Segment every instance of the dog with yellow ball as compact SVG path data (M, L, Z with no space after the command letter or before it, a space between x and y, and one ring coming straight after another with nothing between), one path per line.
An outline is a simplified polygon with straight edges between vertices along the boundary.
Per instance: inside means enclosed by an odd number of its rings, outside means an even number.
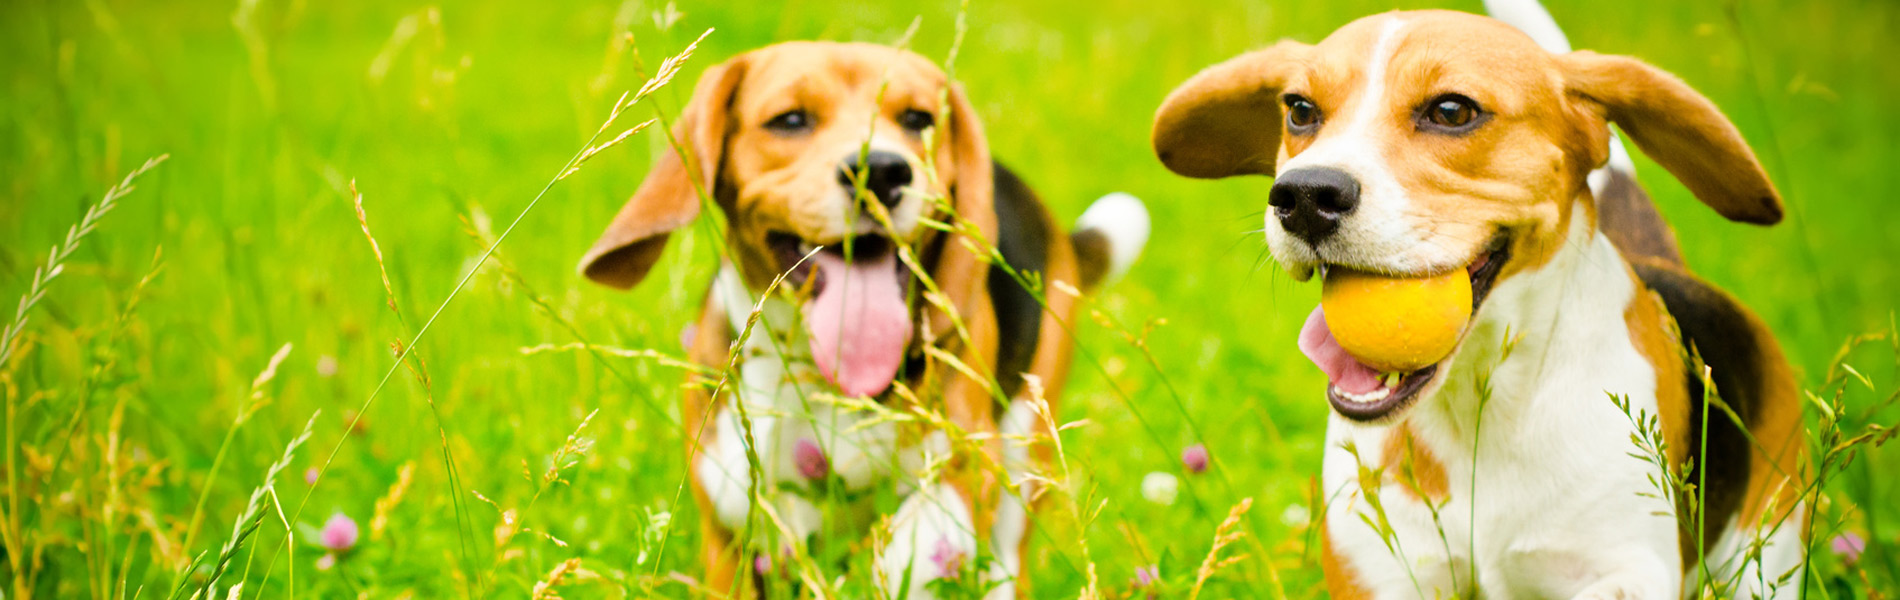
M1299 336L1299 347L1326 374L1331 417L1323 466L1322 564L1334 598L1678 598L1708 582L1736 582L1733 597L1793 597L1800 585L1803 451L1797 388L1774 337L1741 304L1688 272L1670 230L1640 187L1611 122L1707 205L1733 221L1767 225L1783 216L1778 195L1751 149L1717 107L1678 78L1633 58L1573 51L1542 7L1529 0L1490 0L1491 11L1512 23L1450 11L1391 12L1355 20L1315 45L1286 41L1208 68L1173 90L1156 114L1152 141L1162 163L1179 174L1200 178L1270 175L1266 239L1275 261L1296 279L1323 278L1322 297ZM1699 479L1700 514L1683 511L1655 482L1694 469ZM1658 423L1669 466L1631 457L1649 422ZM1711 418L1704 383L1713 382L1732 418Z

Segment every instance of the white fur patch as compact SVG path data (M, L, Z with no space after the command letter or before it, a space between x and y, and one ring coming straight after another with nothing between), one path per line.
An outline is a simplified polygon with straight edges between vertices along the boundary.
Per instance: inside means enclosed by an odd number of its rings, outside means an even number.
M1435 511L1392 482L1397 465L1379 465L1390 426L1359 424L1334 415L1329 431L1323 478L1332 498L1327 525L1335 550L1376 597L1463 596L1472 592L1474 571L1486 597L1666 597L1682 586L1673 505L1655 497L1648 477L1662 475L1651 465L1629 455L1634 426L1608 399L1608 394L1627 395L1634 410L1657 414L1655 373L1632 341L1622 314L1636 291L1614 246L1580 219L1574 219L1563 248L1542 268L1499 282L1477 314L1470 335L1434 385L1403 417L1418 446L1443 465L1450 496ZM1377 518L1359 485L1360 462L1369 467L1387 467L1387 482L1376 490L1397 538L1394 552L1360 519L1361 514ZM1517 341L1507 357L1502 350L1507 333ZM1488 402L1477 390L1480 380L1491 385ZM1349 443L1358 449L1357 459L1342 448Z
M902 595L919 600L932 600L936 597L926 588L930 582L956 574L944 572L976 559L977 543L972 522L964 500L956 489L948 484L938 483L919 490L902 503L894 516L891 540L877 560L885 578L884 587L893 598ZM908 593L900 588L908 575Z
M780 298L768 298L760 307L731 265L725 265L716 279L713 291L736 331L742 331L756 306L762 317L742 346L739 377L728 394L720 397L714 418L714 440L704 446L697 460L698 479L714 506L718 521L730 530L741 530L753 507L750 495L753 479L745 443L745 428L734 402L743 401L760 463L761 489L788 530L779 533L801 543L822 527L822 514L806 494L813 493L813 483L801 470L795 449L801 440L815 443L822 451L829 474L838 477L848 490L860 490L883 483L897 483L900 494L908 491L896 473L917 471L923 464L922 453L928 448L949 443L930 441L908 448L899 448L896 425L887 421L859 427L869 414L846 410L811 397L821 389L822 377L810 361L808 344L792 326L797 322L795 308Z
M1026 500L1034 498L1037 482L1030 480L1035 473L1035 465L1030 455L1029 444L1036 434L1037 414L1028 400L1015 399L1004 413L998 425L1004 441L1002 462L1012 485L1020 487L1020 495L1003 492L996 507L991 532L992 554L995 560L990 573L991 580L1001 583L986 596L998 600L1016 598L1014 580L1021 572L1021 548L1029 528L1029 508Z
M1407 21L1395 16L1386 18L1364 68L1365 84L1356 94L1356 108L1351 115L1333 122L1346 130L1328 136L1276 167L1280 175L1298 168L1321 167L1338 169L1352 175L1360 185L1359 205L1343 222L1337 232L1313 246L1290 235L1271 211L1267 212L1265 229L1270 251L1278 263L1307 271L1292 273L1298 280L1310 276L1311 265L1319 260L1377 271L1414 272L1427 270L1467 258L1446 256L1448 249L1429 243L1417 233L1422 229L1413 217L1412 198L1385 162L1382 143L1375 134L1386 106L1388 64Z

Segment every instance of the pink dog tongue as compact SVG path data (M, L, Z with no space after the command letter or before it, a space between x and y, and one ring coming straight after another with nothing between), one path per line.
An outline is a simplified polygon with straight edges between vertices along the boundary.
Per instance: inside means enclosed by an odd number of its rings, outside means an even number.
M815 361L826 378L850 396L872 396L889 388L904 357L912 326L896 264L895 253L887 252L882 258L848 263L840 256L821 251L812 258L825 283L816 296L805 303L803 311Z
M1332 384L1342 392L1358 395L1364 395L1378 390L1382 385L1377 371L1361 363L1348 354L1336 341L1327 324L1321 307L1316 307L1306 321L1299 337L1299 346L1302 352L1325 373Z

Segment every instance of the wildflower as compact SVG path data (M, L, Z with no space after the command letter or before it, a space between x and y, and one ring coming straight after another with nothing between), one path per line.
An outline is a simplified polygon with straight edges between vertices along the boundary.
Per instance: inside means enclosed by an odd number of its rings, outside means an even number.
M814 480L823 479L829 472L828 460L822 448L814 441L809 438L801 438L795 442L793 450L793 458L800 474L809 479Z
M679 335L679 341L683 349L690 351L693 347L696 336L696 324L692 323L688 323L681 328Z
M776 572L774 562L770 553L762 551L754 555L753 566L755 574L761 577L765 577ZM789 544L780 546L779 555L787 564L791 563L794 556L794 549Z
M1154 503L1166 506L1174 503L1178 495L1178 479L1172 474L1158 471L1150 473L1143 478L1141 485L1141 492L1144 498Z
M335 357L327 354L319 357L316 363L316 371L321 377L328 378L334 376L338 371L338 363Z
M317 467L309 467L304 474L304 480L307 485L314 485L318 482L321 472Z
M1133 587L1140 588L1144 588L1152 586L1160 581L1160 577L1158 571L1158 565L1151 565L1136 568L1134 580L1131 583Z
M332 515L325 523L320 533L319 543L333 553L343 553L351 550L358 541L359 531L357 523L343 513L339 512Z
M1290 528L1303 526L1309 524L1311 519L1311 513L1309 508L1302 504L1298 503L1294 503L1288 505L1279 517L1282 524Z
M315 566L319 571L327 571L331 569L336 565L337 559L337 555L333 553L326 553L317 559Z
M1188 472L1196 474L1202 473L1207 469L1209 461L1209 453L1203 444L1198 443L1184 448L1181 459Z
M1837 554L1842 556L1846 563L1850 564L1855 563L1866 548L1865 540L1860 536L1851 532L1847 532L1835 537L1831 542L1831 549Z
M964 553L959 549L946 537L940 537L929 559L939 567L942 578L955 578L961 569L964 557Z
M1157 564L1150 564L1150 566L1139 566L1134 569L1134 579L1129 579L1129 587L1138 591L1146 590L1149 594L1142 594L1142 598L1147 598L1151 600L1155 597L1155 587L1161 584L1161 566Z

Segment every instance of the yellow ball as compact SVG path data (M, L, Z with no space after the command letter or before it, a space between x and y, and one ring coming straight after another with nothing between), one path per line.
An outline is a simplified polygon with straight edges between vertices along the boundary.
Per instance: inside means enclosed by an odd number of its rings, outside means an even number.
M1413 278L1397 278L1334 267L1329 270L1324 281L1321 302L1328 328L1341 347L1359 361L1382 372L1411 372L1441 361L1453 351L1472 313L1472 288L1467 270L1455 269L1436 276Z

